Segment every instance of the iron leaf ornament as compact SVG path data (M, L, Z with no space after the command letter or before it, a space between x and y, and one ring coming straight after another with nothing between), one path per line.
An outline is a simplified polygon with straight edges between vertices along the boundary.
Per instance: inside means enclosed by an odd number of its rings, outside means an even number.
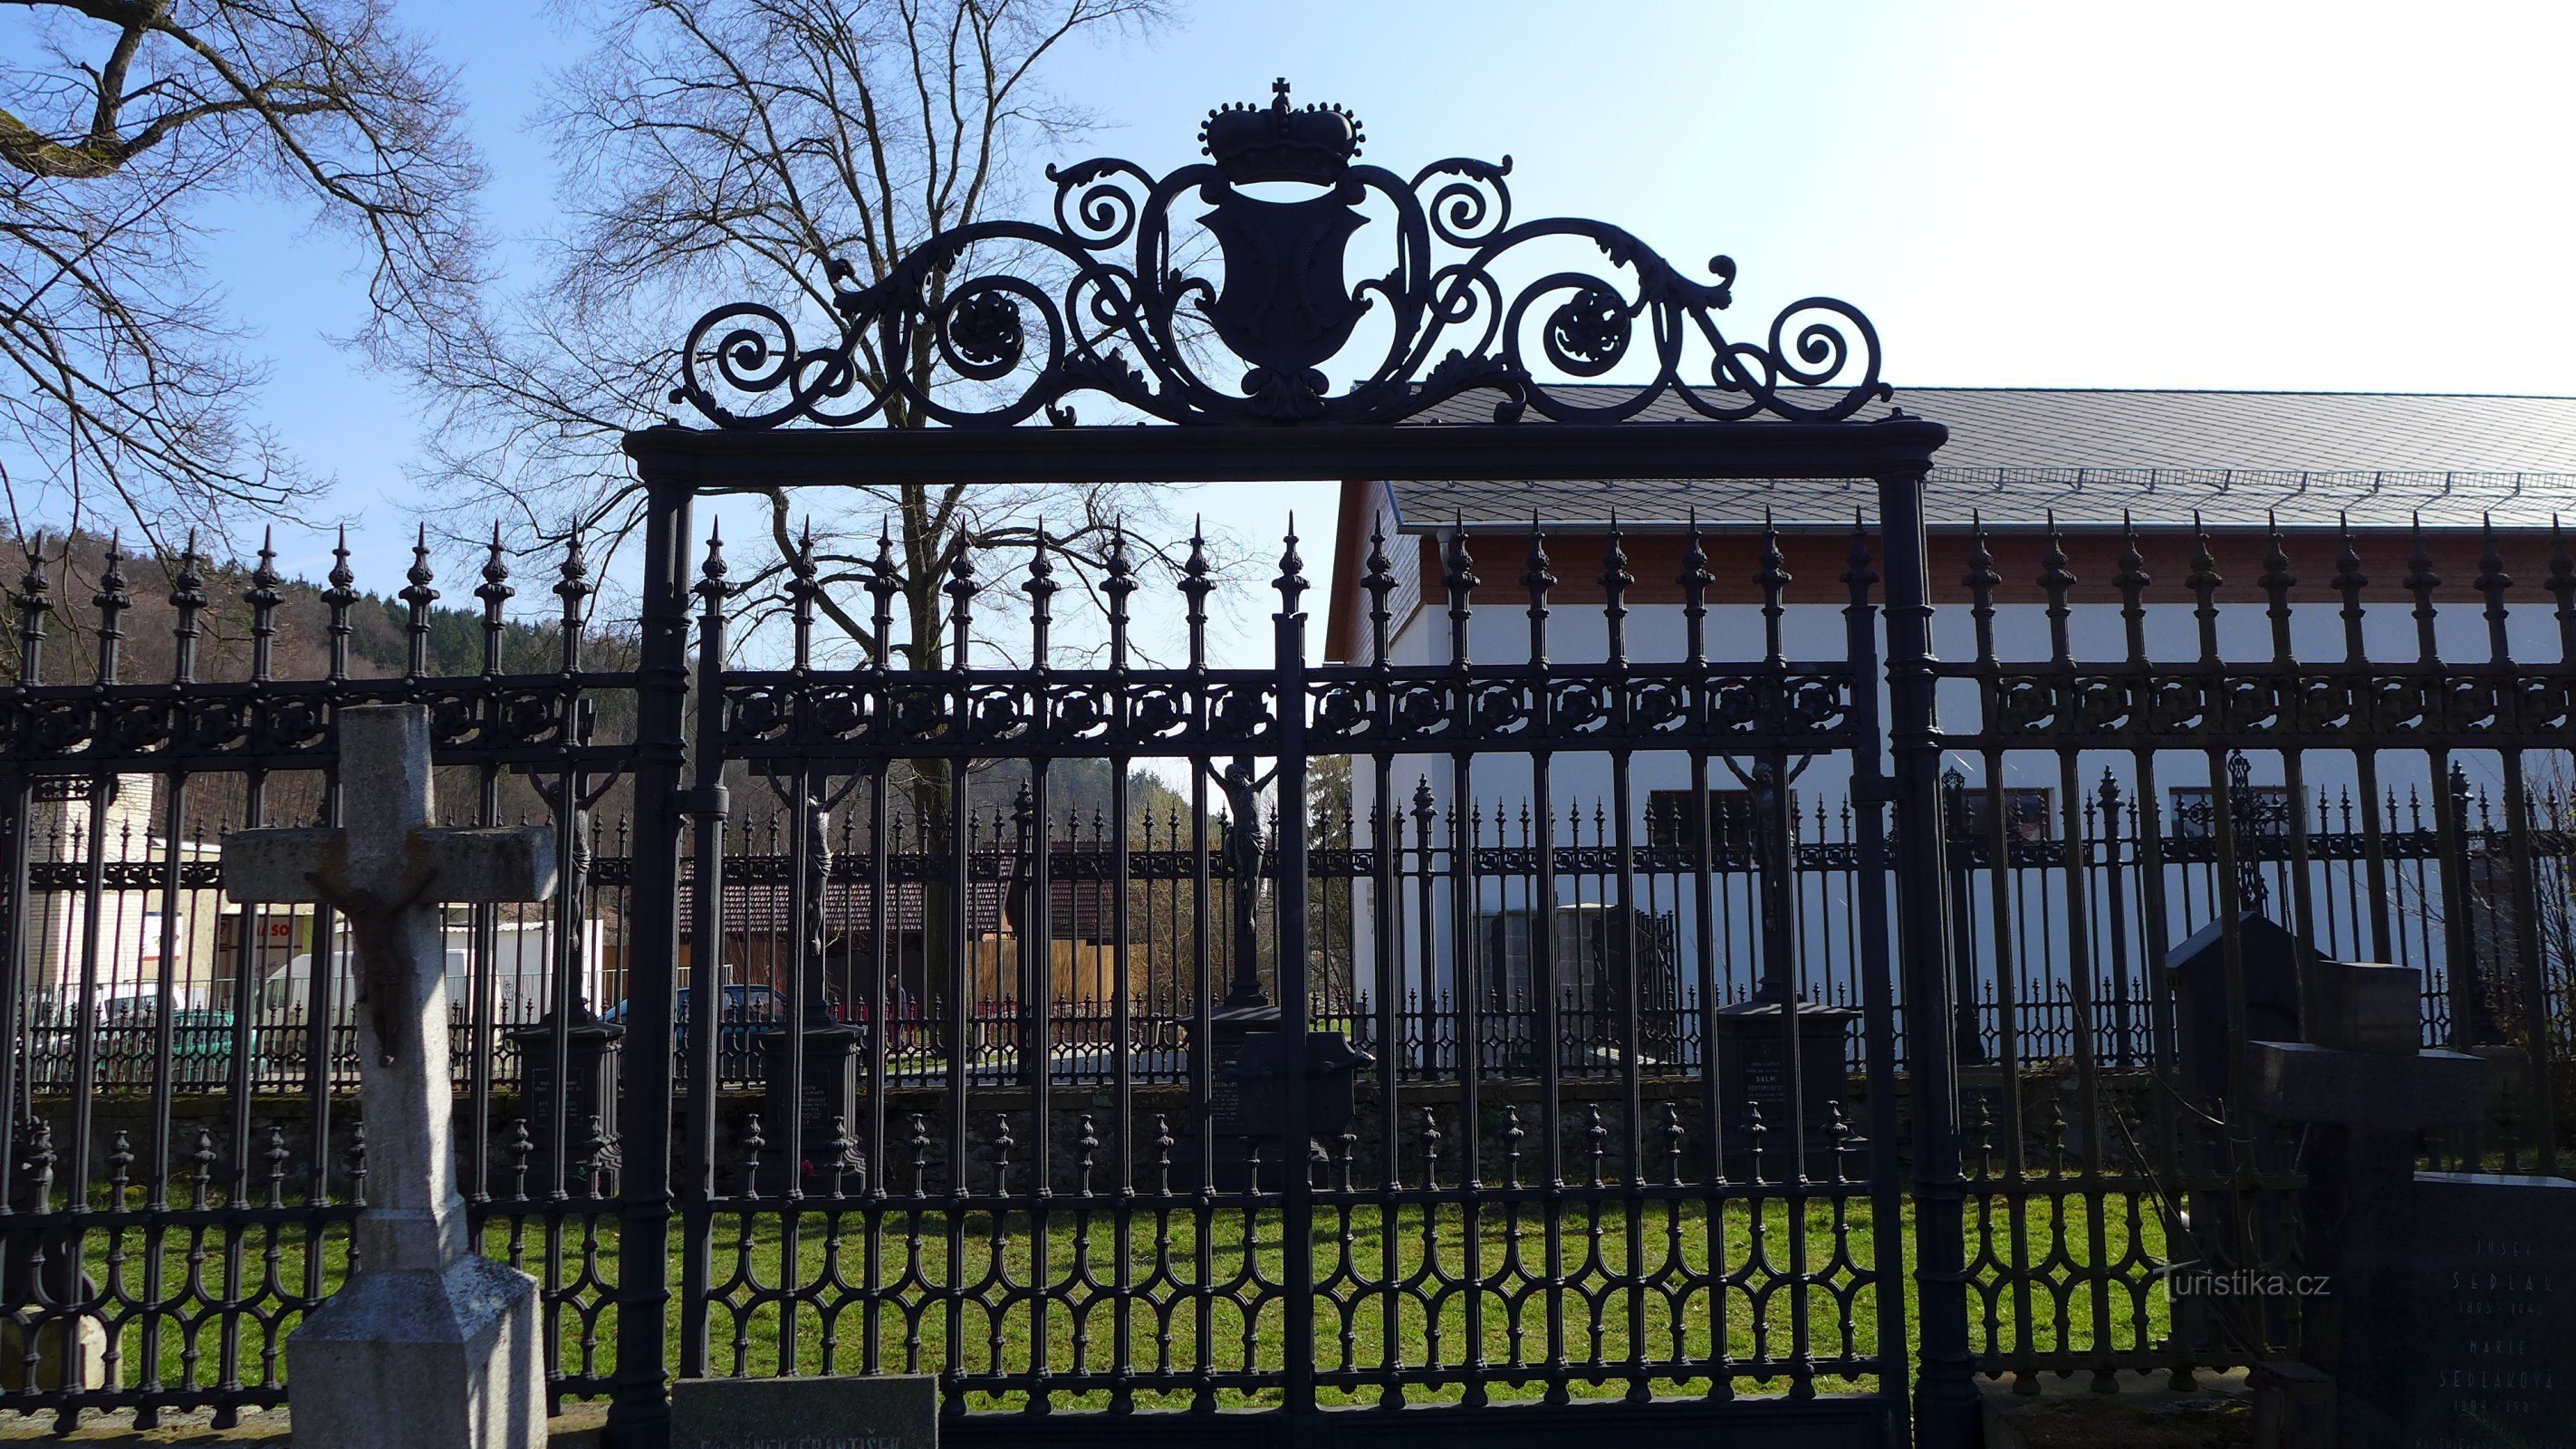
M985 220L937 234L868 287L836 286L837 337L808 348L779 309L746 300L711 310L689 330L672 396L723 429L866 425L898 397L917 415L954 428L1008 428L1040 415L1071 425L1073 394L1095 392L1148 417L1179 424L1343 424L1400 422L1471 391L1498 394L1493 418L1619 423L1669 395L1708 420L1837 421L1886 396L1876 331L1858 310L1834 298L1806 297L1778 314L1761 343L1728 340L1716 318L1730 303L1735 263L1712 257L1709 283L1692 280L1626 230L1583 218L1514 221L1506 179L1512 164L1450 157L1405 177L1358 161L1364 135L1357 117L1334 105L1292 108L1284 79L1267 106L1234 105L1211 111L1199 134L1206 159L1157 178L1129 161L1101 158L1046 172L1055 187L1052 224ZM1500 278L1527 249L1560 237L1594 242L1606 267L1550 271L1512 287ZM1374 197L1393 209L1394 265L1384 275L1349 277L1350 246L1375 220L1362 206ZM1367 369L1337 393L1321 368L1351 349L1363 319L1384 313L1383 352L1362 352ZM1175 207L1214 241L1221 282L1182 265L1175 246ZM1614 400L1550 388L1550 375L1590 382L1642 361L1653 374ZM857 361L872 336L876 359L933 358L928 384L898 365L879 383ZM977 270L983 255L1009 255L1010 270Z

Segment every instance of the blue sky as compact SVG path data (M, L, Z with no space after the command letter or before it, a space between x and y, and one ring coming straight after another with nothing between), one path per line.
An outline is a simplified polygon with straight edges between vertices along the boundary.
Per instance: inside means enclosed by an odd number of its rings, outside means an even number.
M1811 291L1847 297L1878 323L1896 383L2576 392L2576 270L2567 266L2567 164L2576 100L2560 69L2576 38L2569 7L2548 4L2016 3L1769 5L1653 0L1595 4L1204 0L1161 35L1066 53L1051 74L1058 93L1098 109L1105 129L1075 155L1115 152L1160 169L1191 158L1197 122L1212 104L1266 98L1272 76L1291 77L1299 100L1341 101L1365 118L1371 157L1403 172L1441 154L1512 155L1518 214L1579 213L1623 224L1678 261L1726 251L1740 264L1739 309L1758 316ZM245 206L230 214L213 266L277 367L264 410L292 448L339 482L329 510L351 517L372 580L391 578L425 496L406 473L418 443L413 400L324 339L358 317L358 288L332 246ZM458 62L495 179L485 205L515 259L554 224L552 164L523 123L542 75L574 52L548 7L492 0L403 0L398 12ZM1249 533L1271 533L1291 505L1320 533L1333 492L1315 487L1205 489L1199 503Z

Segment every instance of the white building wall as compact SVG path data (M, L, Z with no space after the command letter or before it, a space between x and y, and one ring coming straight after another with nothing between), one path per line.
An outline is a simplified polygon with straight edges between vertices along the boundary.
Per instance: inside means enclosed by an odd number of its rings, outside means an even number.
M1467 793L1488 816L1480 840L1493 842L1492 811L1511 817L1510 840L1521 839L1520 812L1533 796L1529 756L1496 752L1472 757ZM1611 757L1601 751L1564 751L1552 759L1549 795L1560 820L1572 805L1584 818L1580 844L1592 844L1595 806L1607 808L1614 787ZM1513 592L1488 583L1471 624L1469 656L1480 665L1528 658L1528 621ZM1790 660L1839 665L1845 656L1845 617L1839 605L1787 605L1782 618L1783 650ZM1792 782L1804 840L1816 839L1818 804L1827 807L1826 833L1835 833L1852 774L1847 755L1830 751L1811 758ZM1449 756L1399 755L1390 770L1398 812L1408 811L1418 786L1426 785L1435 808L1434 845L1445 846L1456 785ZM1629 658L1641 664L1684 658L1684 616L1678 604L1633 606L1625 624ZM1605 660L1607 630L1597 605L1552 610L1546 647L1552 660L1570 665ZM2076 604L2069 617L2071 653L2080 660L2117 662L2126 658L2125 623L2115 604ZM1651 792L1689 788L1689 756L1679 750L1636 753L1629 772L1632 839L1648 842L1642 816ZM1709 655L1718 662L1759 660L1765 643L1758 606L1711 606L1706 625ZM2003 661L2045 661L2049 655L2049 624L2043 604L2007 604L1995 608L1996 653ZM2259 604L2228 604L2219 609L2217 651L2230 662L2259 662L2273 657L2271 620ZM2338 603L2303 603L2290 613L2292 652L2304 662L2339 661L2346 651ZM2198 622L2189 603L2147 605L2143 622L2149 658L2186 662L2199 656ZM2365 614L2363 636L2368 657L2385 664L2417 657L2416 622L2406 604L2383 598ZM2513 657L2528 662L2558 661L2558 624L2546 603L2527 590L2507 623ZM2456 600L2436 612L2439 656L2456 664L2489 656L2482 603ZM1393 655L1400 664L1437 664L1449 659L1449 620L1436 599L1403 623ZM2377 757L2378 784L2400 800L2393 828L2404 827L2409 791L2431 808L2431 779L2423 752L2400 747ZM2005 755L2001 779L2006 788L2050 790L2052 816L2063 817L2065 770L2054 751L2024 750ZM2358 784L2352 751L2308 751L2301 760L2305 792L2336 805ZM2208 755L2181 742L2157 755L2157 789L2165 806L2175 790L2209 787ZM2098 751L2077 758L2073 774L2080 805L2089 802L2108 769L2128 798L2135 776L2129 751ZM1933 622L1936 651L1946 661L1975 657L1974 621L1966 603L1941 605ZM1431 920L1432 991L1454 990L1456 961L1446 881ZM1976 682L1950 680L1940 693L1941 718L1952 731L1973 731L1980 715ZM1811 935L1852 909L1839 876L1810 887L1822 893L1802 905ZM1363 882L1354 895L1360 923L1355 977L1362 990L1375 992L1378 973L1370 930L1370 888ZM1752 938L1740 931L1721 944L1718 977L1750 980ZM1365 756L1354 761L1354 807L1363 831L1375 808L1374 768ZM2458 757L2473 786L2499 792L2499 767L2492 753L2462 752ZM1479 910L1520 908L1527 884L1484 882ZM2254 785L2279 786L2285 778L2280 754L2248 751ZM1975 787L1986 783L1987 761L1979 754L1953 751L1943 764ZM2574 784L2564 756L2531 762L2535 793L2545 781ZM1420 961L1416 892L1405 893L1407 959ZM1596 899L1603 882L1560 880L1560 900ZM1711 764L1711 790L1742 788L1721 762ZM1656 908L1682 910L1686 926L1691 902L1658 900ZM2332 924L2348 948L2353 927L2347 918ZM1732 914L1749 923L1753 903L1745 898ZM1979 969L1991 987L1991 962Z

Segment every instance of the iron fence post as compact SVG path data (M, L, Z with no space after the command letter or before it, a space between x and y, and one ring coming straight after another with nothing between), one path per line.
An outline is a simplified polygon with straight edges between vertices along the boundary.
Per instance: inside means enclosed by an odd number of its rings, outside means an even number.
M670 1300L672 1036L675 1010L681 787L687 752L685 722L691 691L687 657L687 545L692 500L686 481L647 448L639 448L637 461L648 490L634 772L636 815L628 992L629 1049L621 1056L621 1102L630 1124L619 1196L617 1363L605 1438L616 1449L667 1449L670 1429L666 1337Z
M718 1104L720 1024L725 1000L722 954L724 855L730 801L723 780L724 758L718 745L723 725L722 675L728 651L727 586L721 574L706 571L695 588L702 603L699 619L697 725L699 743L685 805L692 822L691 934L693 1013L685 1024L675 1023L672 1036L687 1031L687 1096L685 1171L679 1185L683 1229L679 1375L703 1377L708 1368L705 1322L701 1309L712 1275L712 1232Z
M1308 961L1308 834L1305 798L1308 769L1305 732L1305 614L1299 606L1305 584L1292 518L1276 586L1282 606L1275 618L1275 656L1278 675L1278 759L1276 778L1278 955L1275 976L1283 1017L1281 1038L1287 1050L1284 1103L1282 1274L1285 1296L1283 1364L1286 1412L1298 1417L1314 1410L1315 1314L1311 1223L1312 1179L1309 1092L1312 1070L1307 1040L1312 1017Z
M1951 991L1936 708L1921 472L1904 472L1878 479L1885 561L1889 743L1896 810L1897 923L1911 1059L1919 1374L1915 1411L1916 1443L1926 1449L1964 1449L1977 1443L1979 1404L1968 1332L1963 1229L1964 1198L1951 1022Z

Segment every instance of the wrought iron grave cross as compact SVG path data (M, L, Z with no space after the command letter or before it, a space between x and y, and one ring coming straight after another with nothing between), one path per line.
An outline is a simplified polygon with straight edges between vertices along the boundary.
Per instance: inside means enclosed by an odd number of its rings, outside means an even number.
M356 1268L347 1284L290 1339L290 1405L299 1444L522 1446L544 1442L544 1401L532 1279L472 1253L453 1140L443 903L546 900L557 886L553 837L546 828L433 829L429 711L417 704L349 707L337 713L344 826L236 831L222 838L223 887L234 903L326 903L346 918L353 933L371 1196L352 1229Z

